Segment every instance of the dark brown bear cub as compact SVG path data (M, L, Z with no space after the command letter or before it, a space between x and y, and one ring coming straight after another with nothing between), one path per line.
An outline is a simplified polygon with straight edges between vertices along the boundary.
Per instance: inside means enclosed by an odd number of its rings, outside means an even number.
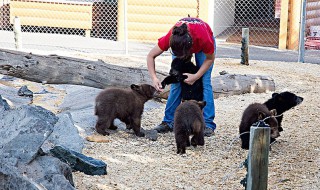
M164 90L165 86L173 83L177 83L180 82L181 86L181 98L184 100L193 100L202 101L203 99L203 86L202 77L200 78L191 85L188 84L183 81L188 77L183 73L188 73L195 74L200 69L192 62L191 61L191 57L187 59L174 58L172 61L171 66L171 68L169 74L169 76L164 79L161 83Z
M258 103L254 103L250 105L244 110L243 114L239 128L239 131L241 135L240 137L242 142L241 148L244 149L249 149L249 147L250 133L241 134L245 132L250 132L250 128L252 125L260 120L263 120L268 117L270 117L263 122L267 123L271 129L270 139L271 138L275 138L279 136L278 125L277 119L275 117L271 117L269 116L275 116L276 114L276 110L273 110L269 111L269 109L263 104Z
M127 129L133 129L136 135L137 136L142 137L146 134L140 131L141 123L141 118L144 108L144 103L153 98L157 93L156 89L152 86L147 84L138 85L132 84L130 89L110 88L106 89L99 93L95 100L96 101L95 108L95 113L98 117L97 122L95 127L97 132L103 135L109 135L106 129L116 130L117 128L113 123L114 119L117 118L126 124Z
M202 109L205 107L206 103L205 101L201 101L189 100L190 101L185 101L178 106L175 112L174 117L174 130L177 148L177 154L182 154L186 153L186 147L190 145L190 141L189 136L193 134L193 136L191 139L191 145L195 146L199 145L204 146L204 134L205 124L203 116Z

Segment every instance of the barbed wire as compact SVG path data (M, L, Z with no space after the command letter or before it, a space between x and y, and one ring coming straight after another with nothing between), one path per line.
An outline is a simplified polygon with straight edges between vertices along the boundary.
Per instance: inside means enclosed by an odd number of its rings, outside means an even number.
M221 181L223 186L227 180L233 175L237 172L244 166L245 166L248 171L248 156L247 154L247 158L237 167L230 172L223 176ZM241 133L232 139L227 148L225 148L224 153L226 153L222 155L221 158L227 155L227 154L231 149L234 142L241 137L241 135L247 134L251 132L250 131L246 131L246 132ZM268 119L272 117L279 117L283 115L284 114L279 114L281 115L271 116L266 117L262 120L260 120L256 122L258 127L259 125L260 127L260 123L263 122ZM247 173L245 177L240 181L240 185L241 184L246 188ZM270 143L269 147L275 143L277 141L273 141L275 142ZM216 190L217 188L215 187L214 189Z

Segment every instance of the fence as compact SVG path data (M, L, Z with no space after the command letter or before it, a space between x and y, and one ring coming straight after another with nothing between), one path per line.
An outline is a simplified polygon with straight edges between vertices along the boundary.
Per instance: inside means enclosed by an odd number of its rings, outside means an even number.
M243 27L250 28L250 45L279 48L280 49L298 50L299 46L300 18L303 1L289 0L197 0L178 0L174 1L168 0L157 1L137 0L75 0L71 1L67 0L0 0L0 31L13 31L13 20L16 15L21 18L22 32L34 34L43 33L86 36L93 38L101 38L109 41L124 42L127 44L123 48L128 49L127 42L141 42L156 43L158 38L164 35L177 20L188 15L195 17L199 17L207 22L213 27L214 33L217 39L226 43L237 44L241 44L241 32ZM320 0L307 0L306 12L305 48L308 50L320 50Z

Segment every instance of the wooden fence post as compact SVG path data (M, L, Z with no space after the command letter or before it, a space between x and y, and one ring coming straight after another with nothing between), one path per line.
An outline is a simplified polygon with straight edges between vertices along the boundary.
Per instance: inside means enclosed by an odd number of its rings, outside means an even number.
M242 28L242 39L241 44L242 42L241 53L241 64L248 65L249 65L249 28Z
M266 124L261 120L256 128L256 126L252 126L250 130L250 142L248 156L248 171L247 186L247 190L267 190L268 178L268 159L269 155L270 135L270 127L266 126Z
M15 44L16 50L20 50L22 48L22 44L21 27L20 18L16 17L14 19L14 34Z

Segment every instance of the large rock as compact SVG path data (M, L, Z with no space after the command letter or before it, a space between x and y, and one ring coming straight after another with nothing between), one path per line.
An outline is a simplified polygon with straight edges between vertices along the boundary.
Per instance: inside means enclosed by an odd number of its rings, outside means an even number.
M77 128L74 123L71 115L70 112L66 112L57 115L59 119L57 123L55 125L53 131L46 141L43 145L42 148L45 152L49 152L50 149L57 145L65 146L74 151L78 152L82 152L82 150L84 146L84 138L81 137Z
M27 176L28 178L32 179L35 183L40 184L46 188L46 189L59 190L71 190L75 189L73 180L72 175L72 169L66 164L62 162L58 159L54 157L50 156L39 156L29 164L27 165L23 165L19 167L20 172Z
M37 106L24 105L18 108L6 110L0 113L0 156L9 157L7 156L18 158L20 162L28 163L32 161L36 156L39 150L43 143L52 132L54 126L58 119L53 113L41 107Z
M58 120L58 117L51 112L39 106L24 105L20 107L11 109L0 96L0 163L0 189L11 189L15 190L26 189L45 189L52 190L56 189L73 190L72 168L58 159L51 156L46 156L40 147L52 132L54 127Z
M18 190L22 189L33 190L38 190L37 185L38 184L34 184L34 182L28 178L21 175L15 167L7 165L3 163L0 163L0 189L5 190Z
M58 190L62 189L65 190L74 190L74 184L72 176L72 169L66 164L62 162L58 159L54 157L50 156L37 156L32 162L28 164L20 163L11 164L10 162L14 158L6 159L0 159L0 189L20 190L24 189L29 190L39 189Z
M96 123L96 117L94 114L94 110L95 98L102 89L98 89L90 87L73 85L64 85L62 86L66 92L63 102L58 108L63 112L61 113L70 112L75 125L77 125L80 134L83 138L89 134L94 133L94 127Z

